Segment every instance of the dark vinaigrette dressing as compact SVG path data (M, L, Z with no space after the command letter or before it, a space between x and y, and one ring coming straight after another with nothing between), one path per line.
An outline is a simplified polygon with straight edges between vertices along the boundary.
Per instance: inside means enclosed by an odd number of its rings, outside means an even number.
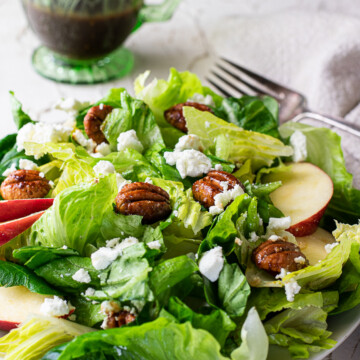
M97 13L93 15L89 14L63 13L61 11L53 12L45 8L29 2L24 2L24 6L30 25L33 30L39 37L45 46L57 53L75 59L91 59L103 56L111 52L121 45L130 33L136 23L138 12L141 6L131 6L127 9L121 11L117 10L105 15Z

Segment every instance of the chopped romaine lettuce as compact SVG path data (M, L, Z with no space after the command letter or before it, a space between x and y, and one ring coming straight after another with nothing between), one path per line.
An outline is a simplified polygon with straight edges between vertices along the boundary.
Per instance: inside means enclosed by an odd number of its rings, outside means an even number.
M183 110L187 125L190 134L195 134L200 138L205 148L221 158L236 163L243 163L250 158L253 170L257 170L264 166L270 166L276 157L292 155L293 151L291 147L285 145L279 140L270 136L252 131L244 130L233 124L225 121L208 112L202 112L192 107L184 107ZM229 149L225 151L221 149L224 147ZM227 159L223 156L228 153Z
M65 320L52 317L48 317L36 315L31 317L23 323L20 327L13 330L8 334L0 339L0 354L5 355L7 360L14 360L18 359L27 360L38 360L51 349L61 344L65 343L82 334L94 331L93 329Z

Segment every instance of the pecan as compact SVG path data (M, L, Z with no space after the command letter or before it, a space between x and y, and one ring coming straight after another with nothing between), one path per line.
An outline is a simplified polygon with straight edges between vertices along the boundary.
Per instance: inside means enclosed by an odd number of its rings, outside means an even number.
M183 107L186 106L193 107L201 111L207 111L212 113L212 112L211 108L205 105L194 102L187 102L179 104L178 104L170 108L164 112L164 116L166 120L167 121L172 125L183 132L187 134L188 130L186 126L186 121L183 115Z
M93 140L98 144L104 143L108 143L101 129L101 126L106 117L113 109L113 107L107 105L103 105L91 107L88 111L84 119L84 125L85 131L89 138Z
M275 241L268 240L263 243L254 250L252 254L252 259L258 268L265 270L273 275L279 274L282 268L290 272L299 270L309 265L309 262L296 244L279 239ZM298 257L300 261L294 260Z
M123 187L118 194L115 200L116 206L116 211L125 215L138 215L143 216L142 222L145 224L151 224L168 217L171 212L170 202L168 193L161 188L148 183L138 182L128 184Z
M22 199L39 198L45 197L51 188L47 179L43 177L41 177L39 171L33 170L16 170L9 175L3 182L1 185L1 193L2 197L6 200Z
M124 310L121 311L117 313L112 312L108 314L108 316L106 320L106 329L120 327L124 325L126 325L134 321L135 320L135 316L129 312Z
M212 170L203 178L195 182L192 187L193 197L205 207L209 209L210 207L214 205L214 196L224 191L224 183L227 183L227 189L229 190L233 189L238 184L244 191L245 189L242 183L233 175L224 171Z

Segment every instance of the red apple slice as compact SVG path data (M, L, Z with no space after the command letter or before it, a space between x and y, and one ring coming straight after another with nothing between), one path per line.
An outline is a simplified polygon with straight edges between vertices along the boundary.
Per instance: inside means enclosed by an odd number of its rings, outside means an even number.
M23 232L27 229L43 215L44 211L33 214L29 215L29 216L14 220L2 223L0 223L0 246L6 243L15 237Z
M296 237L296 239L300 249L309 261L310 265L315 265L319 261L323 260L328 254L325 249L325 245L334 243L336 241L332 234L320 228L316 228L318 229L312 234L307 236L301 237Z
M16 327L27 318L29 314L41 314L40 309L42 303L44 302L45 298L52 298L52 296L46 296L31 292L26 287L20 286L6 288L4 287L0 287L0 329L3 330L8 331Z
M272 193L270 197L276 207L282 211L284 215L291 217L291 227L287 230L296 236L304 236L309 235L316 231L319 223L333 194L333 183L331 179L325 172L315 165L308 163L293 163L289 171L280 172L268 175L264 178L265 182L282 181L283 185Z
M0 201L0 222L4 222L24 217L34 213L48 209L53 203L54 199L52 198L41 198L37 199L30 199L8 200Z

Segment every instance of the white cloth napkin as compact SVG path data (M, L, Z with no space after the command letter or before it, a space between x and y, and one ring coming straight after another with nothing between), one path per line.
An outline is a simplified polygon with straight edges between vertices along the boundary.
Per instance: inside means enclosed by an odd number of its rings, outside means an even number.
M237 62L301 92L307 96L309 107L314 110L343 117L360 125L360 18L321 12L314 13L299 11L287 11L271 15L264 15L248 17L236 17L214 22L212 31L208 33L208 40L214 53L223 54ZM232 42L223 40L232 38Z

